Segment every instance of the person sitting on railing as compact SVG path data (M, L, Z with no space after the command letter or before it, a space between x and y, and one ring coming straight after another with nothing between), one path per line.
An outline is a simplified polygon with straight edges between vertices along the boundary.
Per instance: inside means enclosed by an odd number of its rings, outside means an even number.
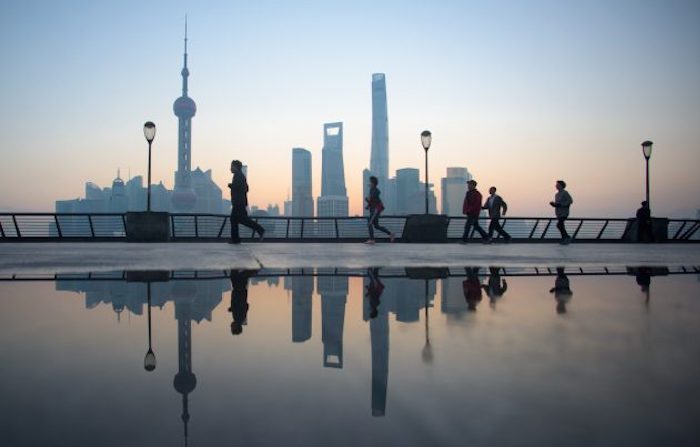
M648 202L646 200L641 203L641 207L637 210L636 214L637 226L637 238L638 242L653 242L653 238L651 214Z
M550 201L550 205L555 208L555 215L557 218L557 227L561 234L561 244L566 245L571 242L571 238L568 233L565 226L565 222L569 215L570 207L573 202L572 198L568 191L566 191L566 183L562 180L557 180L555 187L557 190L554 201Z
M367 204L366 207L369 211L368 225L369 239L364 243L369 244L375 244L374 233L374 228L390 236L390 241L394 242L395 234L379 224L379 216L384 209L384 205L380 198L380 191L377 186L378 184L378 178L372 175L369 179L369 196L365 200Z

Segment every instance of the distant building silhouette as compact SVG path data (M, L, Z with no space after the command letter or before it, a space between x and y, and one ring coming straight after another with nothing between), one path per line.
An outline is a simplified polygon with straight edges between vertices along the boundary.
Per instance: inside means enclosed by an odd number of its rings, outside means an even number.
M312 296L314 288L314 281L312 276L296 276L289 279L292 292L292 342L304 342L310 339L312 334ZM287 278L285 278L285 289L287 286Z
M178 168L175 174L174 190L170 191L161 183L151 187L151 210L156 211L226 214L230 209L230 201L222 199L222 190L213 182L211 170L202 171L199 167L191 171L191 133L192 119L196 113L196 104L188 95L188 84L189 70L187 64L187 31L185 30L184 66L181 72L182 80L182 95L173 103L173 111L178 119ZM55 202L56 212L71 213L122 213L128 211L146 211L147 189L141 176L136 176L125 183L118 174L111 187L102 189L91 181L86 184L85 199L59 200Z
M386 182L389 176L389 163L388 118L387 95L385 73L373 73L372 78L372 132L371 149L370 170L379 180L380 185Z
M466 190L466 182L473 178L466 168L462 167L447 167L446 177L441 178L442 214L450 216L462 216L462 206Z
M327 217L339 217L348 216L348 200L345 182L343 156L343 123L340 122L324 124L324 143L322 151L322 177L321 194L317 200L317 215Z
M293 148L292 153L292 216L309 217L314 216L314 207L312 193L312 159L311 152L302 148Z
M322 328L323 356L323 361L324 367L343 368L343 337L345 309L349 287L349 281L347 277L337 276L321 276L317 277L317 290L321 296ZM325 271L319 270L319 274ZM329 270L328 273L332 272L334 270Z

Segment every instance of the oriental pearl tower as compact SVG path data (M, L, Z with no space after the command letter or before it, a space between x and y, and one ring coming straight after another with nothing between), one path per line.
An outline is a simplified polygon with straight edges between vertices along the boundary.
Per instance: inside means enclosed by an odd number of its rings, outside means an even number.
M188 96L188 83L189 71L187 65L187 20L185 20L184 57L184 65L181 72L182 78L182 96L176 99L173 105L174 114L178 117L179 124L178 129L178 168L175 174L175 185L172 197L172 206L174 211L189 211L193 209L197 200L197 196L191 186L191 119L196 113L196 105L193 99Z

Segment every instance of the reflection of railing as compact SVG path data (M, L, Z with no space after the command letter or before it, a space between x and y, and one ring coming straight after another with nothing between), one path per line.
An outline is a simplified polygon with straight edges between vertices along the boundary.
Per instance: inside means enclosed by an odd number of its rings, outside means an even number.
M700 274L700 266L644 267L606 267L566 267L563 272L568 276L606 276L629 275L646 268L652 276L663 275ZM330 269L293 268L289 269L270 269L264 268L255 272L254 278L297 277L367 277L367 269L340 268ZM16 274L0 275L0 281L39 281L72 280L107 281L127 280L128 271L113 271L111 272L93 272L69 274ZM167 281L195 280L228 279L230 274L229 270L207 270L205 271L167 271ZM554 276L558 274L557 269L550 267L501 267L497 269L499 275L505 277L521 277ZM395 267L379 269L378 277L385 278L411 278L415 269L409 269ZM436 273L435 279L450 277L466 277L465 268L445 268L433 269L426 269ZM491 273L489 268L480 268L477 275L481 277L487 277Z
M0 213L0 241L39 240L122 240L127 236L126 214L113 213ZM252 217L266 229L265 237L267 241L315 241L330 242L359 241L369 237L365 217ZM170 228L173 241L224 241L230 233L230 216L221 214L170 214ZM566 221L566 226L573 239L588 242L626 241L634 220L621 218L571 218ZM549 242L559 240L555 217L508 217L501 219L501 224L511 235L514 241ZM700 219L668 219L667 240L672 241L700 241ZM402 238L407 216L382 216L382 224L395 233L398 238ZM458 240L462 235L465 221L463 217L449 217L447 234L449 240ZM253 238L253 231L242 226L239 233L245 238ZM488 225L488 219L482 218L482 226Z

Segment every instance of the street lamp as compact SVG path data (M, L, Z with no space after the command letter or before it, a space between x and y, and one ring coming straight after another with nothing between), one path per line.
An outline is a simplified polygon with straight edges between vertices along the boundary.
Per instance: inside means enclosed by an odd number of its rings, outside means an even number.
M650 197L649 174L649 161L651 156L653 141L646 140L641 144L643 153L646 163L646 199L648 208L651 210L650 203Z
M151 145L156 133L156 127L154 123L149 121L144 124L144 135L148 143L148 166L147 207L147 211L151 211Z
M145 356L144 361L144 369L149 372L153 371L156 367L156 358L154 353L152 349L151 324L151 283L147 282L148 300L147 304L148 308L148 350Z
M430 147L432 139L432 133L428 130L424 130L421 134L421 142L423 147L425 151L425 214L427 215L429 212L429 205L428 196L429 192L428 175L428 151Z

